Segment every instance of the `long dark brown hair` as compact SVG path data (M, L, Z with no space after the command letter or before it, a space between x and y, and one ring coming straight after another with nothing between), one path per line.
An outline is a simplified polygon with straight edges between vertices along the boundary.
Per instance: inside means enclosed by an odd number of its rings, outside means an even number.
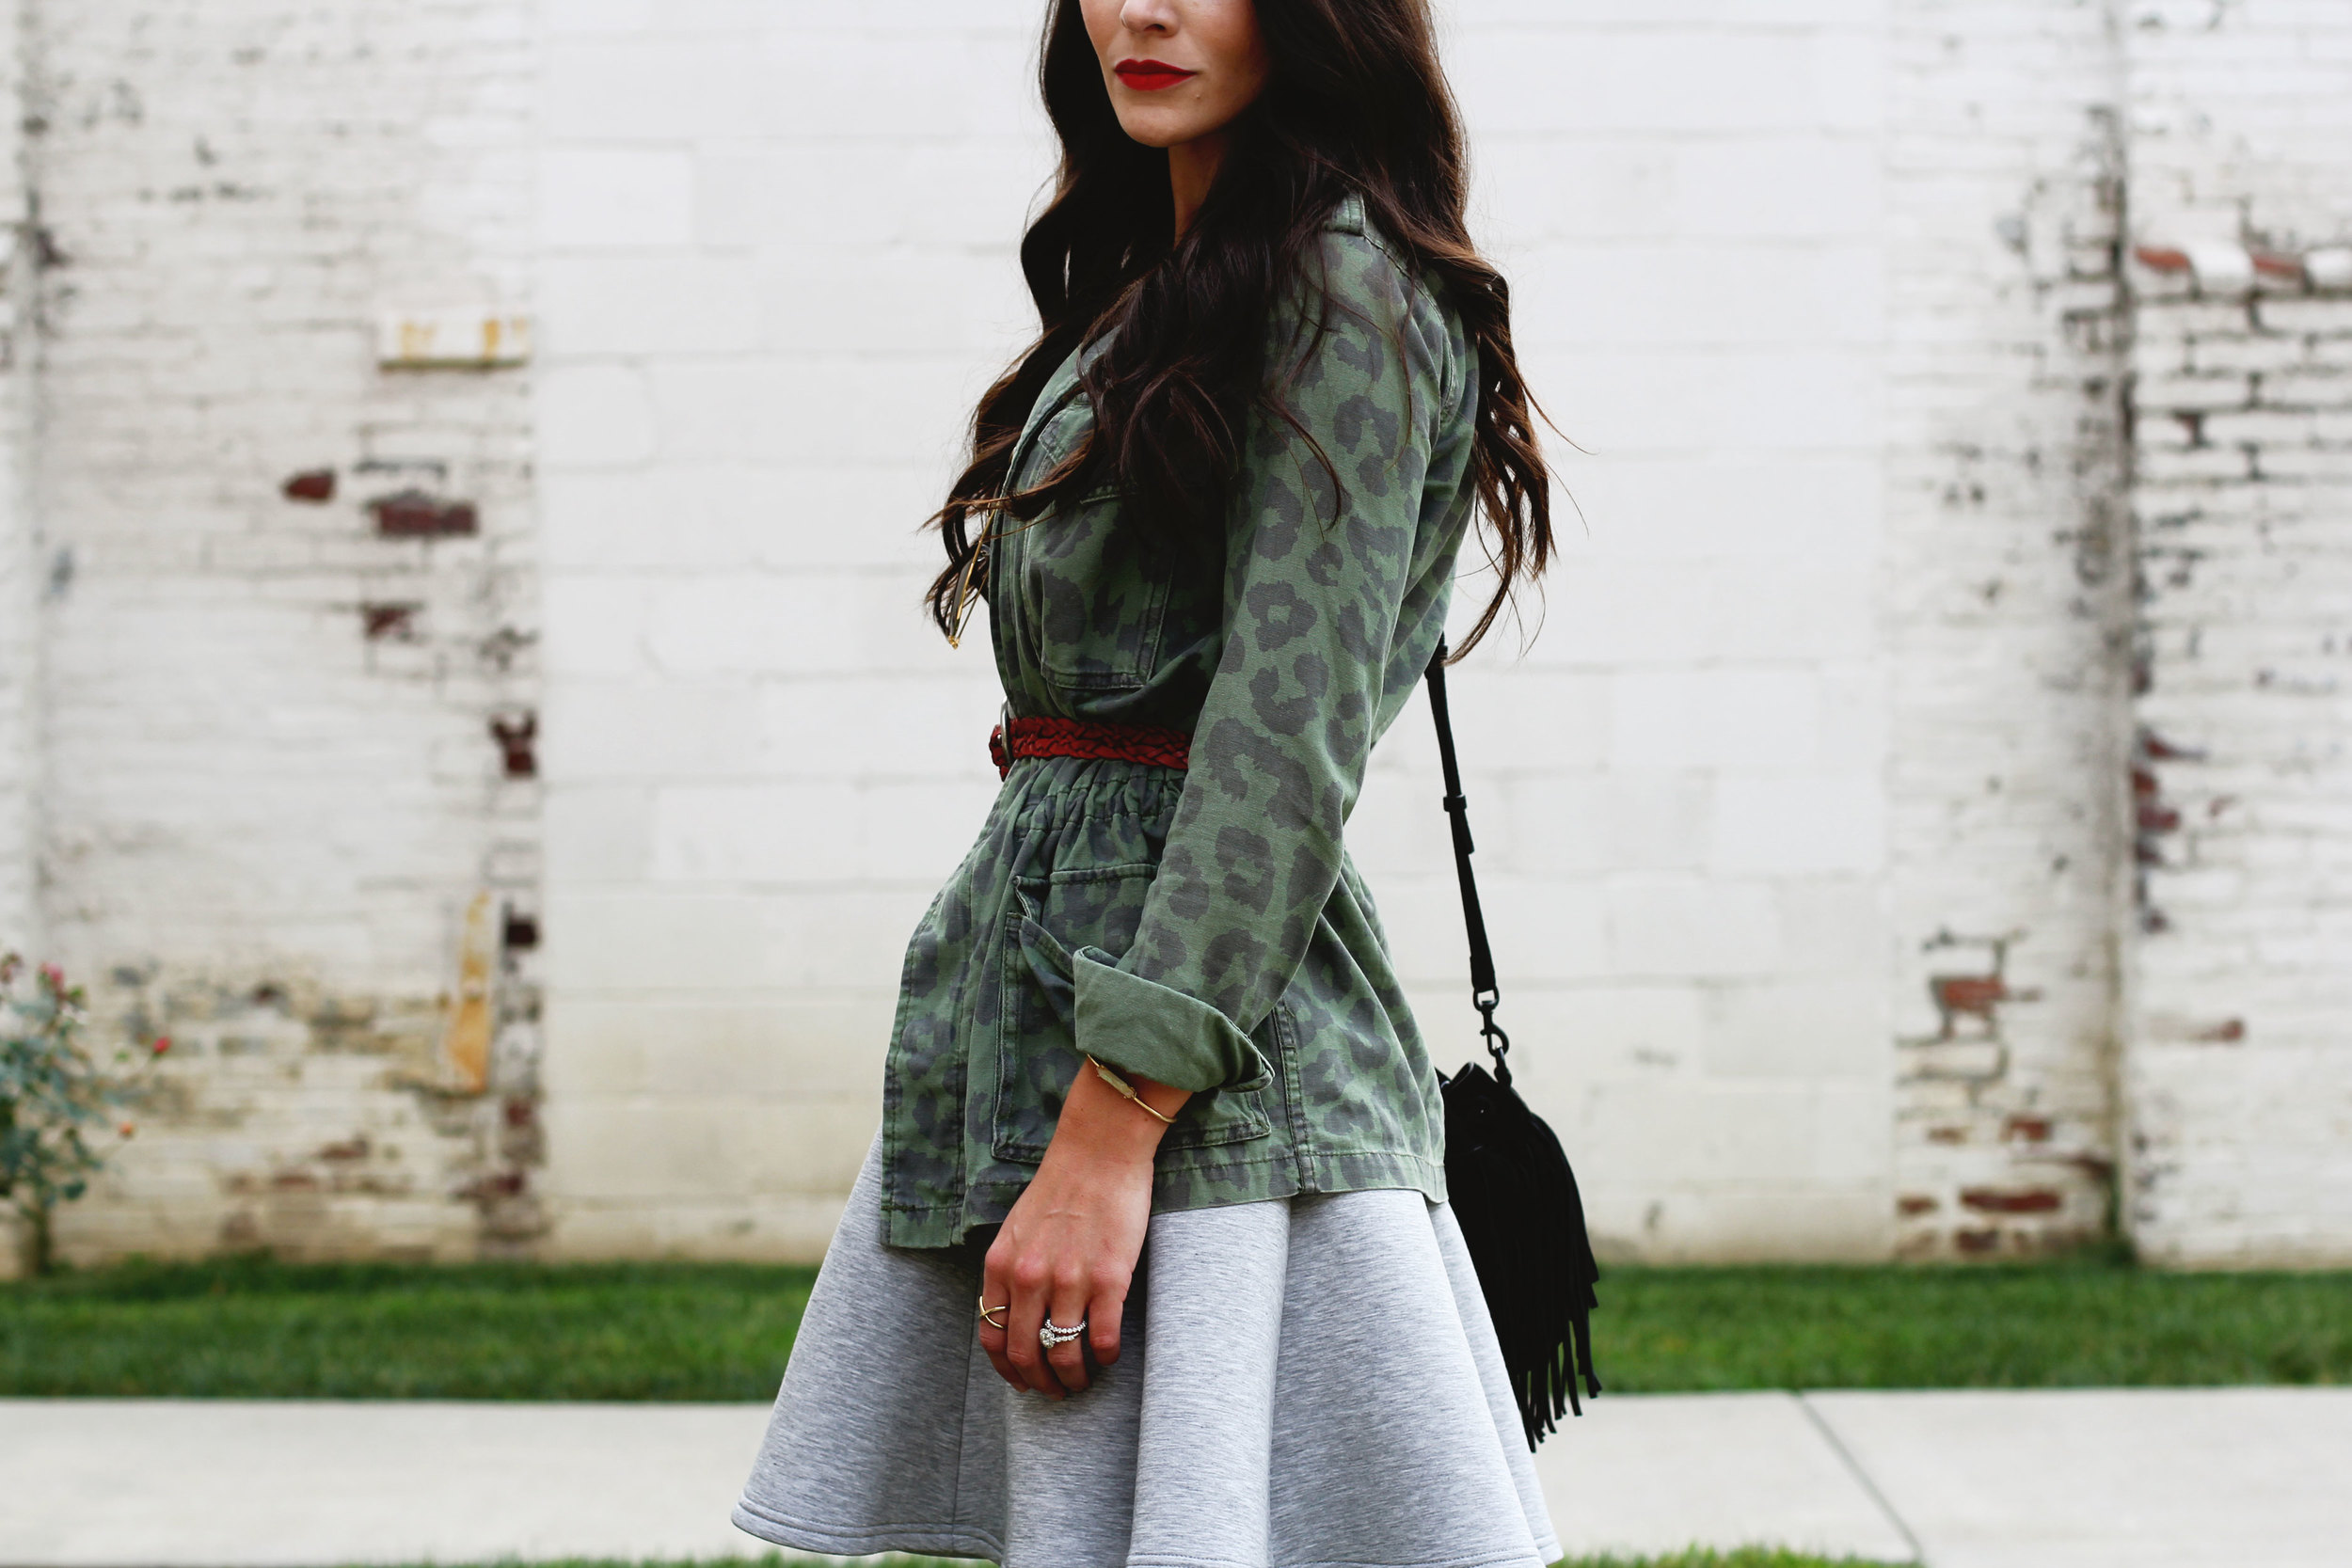
M971 459L937 515L948 560L927 597L943 631L955 626L977 521L994 509L1024 519L1110 483L1127 493L1122 514L1154 535L1200 550L1221 551L1246 415L1255 405L1288 419L1268 382L1265 325L1276 303L1302 282L1302 262L1333 208L1351 191L1417 274L1440 285L1476 345L1480 381L1471 473L1498 588L1454 657L1483 639L1518 584L1541 574L1552 549L1549 481L1511 340L1507 283L1471 246L1465 221L1466 161L1456 110L1437 56L1427 0L1255 0L1272 70L1263 96L1231 126L1217 178L1184 236L1175 237L1167 152L1130 140L1112 109L1078 0L1052 0L1039 71L1043 101L1063 150L1056 195L1024 237L1021 262L1041 320L1041 335L980 400L972 423ZM1088 440L1031 490L1009 494L1013 446L1042 386L1073 348L1110 337L1083 377L1097 417Z

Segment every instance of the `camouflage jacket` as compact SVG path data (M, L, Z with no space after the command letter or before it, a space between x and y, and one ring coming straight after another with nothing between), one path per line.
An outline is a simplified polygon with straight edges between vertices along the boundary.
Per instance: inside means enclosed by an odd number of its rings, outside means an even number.
M1474 350L1451 307L1406 273L1351 197L1321 234L1320 275L1271 325L1280 395L1297 423L1252 413L1221 568L1156 546L1107 489L1025 524L1002 518L985 567L991 634L1009 712L1171 727L1192 735L1188 771L1115 761L1041 757L1015 761L971 851L921 920L909 946L885 1069L884 1240L899 1246L943 1246L1004 1217L1040 1161L1082 1054L1194 1092L1157 1153L1154 1209L1186 1209L1316 1192L1402 1186L1445 1196L1438 1084L1395 976L1371 898L1341 842L1373 746L1406 704L1440 635L1468 512L1477 382ZM1015 482L1032 484L1076 447L1092 417L1073 354L1039 395L1015 454ZM1327 323L1319 342L1292 330L1311 308Z

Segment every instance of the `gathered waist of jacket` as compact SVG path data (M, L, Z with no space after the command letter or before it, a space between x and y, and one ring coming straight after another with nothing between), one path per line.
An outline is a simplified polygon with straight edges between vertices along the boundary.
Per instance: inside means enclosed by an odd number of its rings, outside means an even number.
M1148 839L1153 860L1182 797L1187 775L1182 768L1130 760L1059 753L1009 759L982 839L1001 831L1023 840L1042 832L1058 840L1075 833L1095 843L1098 851L1130 853ZM1086 823L1119 824L1104 840L1100 828L1081 833Z

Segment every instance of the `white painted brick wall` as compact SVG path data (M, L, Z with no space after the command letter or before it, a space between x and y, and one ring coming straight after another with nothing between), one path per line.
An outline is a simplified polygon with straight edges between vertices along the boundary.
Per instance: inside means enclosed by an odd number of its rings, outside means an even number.
M1603 1250L1660 1259L1877 1252L1887 1229L1886 1081L1874 942L1883 857L1874 558L1883 231L1877 150L1883 84L1877 7L1769 4L1705 14L1679 6L1453 5L1449 59L1473 139L1478 235L1513 278L1518 337L1534 387L1580 452L1557 441L1565 550L1524 660L1510 627L1454 677L1456 719L1521 1080L1570 1146ZM1472 1053L1458 927L1425 713L1416 705L1375 765L1380 778L1351 832L1397 936L1424 1025L1448 1064ZM1759 182L1786 179L1804 195L1787 204L1756 200Z
M2130 1223L2143 1252L2177 1264L2342 1263L2352 1257L2352 291L2309 291L2299 277L2255 274L2251 291L2176 270L2136 265L2135 419L2141 444L2132 498L2141 581L2138 826L2145 862L2126 1037ZM2136 238L2154 250L2217 241L2293 258L2352 239L2352 14L2341 8L2251 0L2212 13L2159 3L2131 7Z
M1906 1256L1997 1255L2074 1243L2105 1225L2111 1132L2107 1088L2122 879L2128 575L2122 518L2121 329L2114 253L2121 203L2115 45L2105 7L2032 0L1970 0L1896 7L1896 115L1886 174L1893 233L1885 615L1892 647L1890 983L1899 1087L1899 1248Z
M811 1255L821 1248L878 1116L881 1066L905 935L974 832L996 782L980 742L996 703L984 645L951 655L914 612L936 546L914 527L937 503L968 406L1024 331L1013 251L1023 210L1049 165L1025 87L1032 21L1025 8L640 7L558 3L543 7L539 238L544 361L537 375L548 643L549 1169L563 1251ZM960 61L958 91L902 65L915 46Z
M536 784L505 778L488 721L532 706L536 626L527 386L518 372L379 372L373 357L379 311L522 302L529 286L531 6L504 0L424 8L234 0L190 8L127 0L34 4L32 171L57 261L42 273L37 497L56 582L44 608L43 862L47 951L93 990L98 1041L171 1035L167 1092L97 1196L71 1211L59 1237L69 1257L264 1244L289 1251L466 1255L531 1221L512 1187L531 1150L528 964L506 974L497 1000L514 1024L497 1077L516 1108L456 1093L444 1053L465 910L481 894L536 912ZM379 539L363 503L412 484L477 505L477 537ZM290 475L330 469L336 499L309 504L280 493ZM366 606L411 606L406 629L366 635Z
M39 944L36 839L40 658L37 626L42 548L26 488L29 422L24 367L33 355L24 340L23 305L31 282L33 249L25 244L28 215L23 142L24 61L23 0L0 3L0 948L32 949Z

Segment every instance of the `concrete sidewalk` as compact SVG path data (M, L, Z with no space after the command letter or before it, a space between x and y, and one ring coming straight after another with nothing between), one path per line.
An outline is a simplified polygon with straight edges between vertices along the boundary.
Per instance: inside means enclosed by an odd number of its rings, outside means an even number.
M1544 1446L1538 1462L1554 1518L1570 1552L1661 1552L1687 1545L1775 1544L1950 1568L2345 1568L2352 1556L2352 1390L2195 1390L1606 1397ZM307 1568L342 1563L460 1563L566 1557L713 1558L762 1551L724 1518L765 1421L764 1405L0 1400L0 1564L12 1568Z

